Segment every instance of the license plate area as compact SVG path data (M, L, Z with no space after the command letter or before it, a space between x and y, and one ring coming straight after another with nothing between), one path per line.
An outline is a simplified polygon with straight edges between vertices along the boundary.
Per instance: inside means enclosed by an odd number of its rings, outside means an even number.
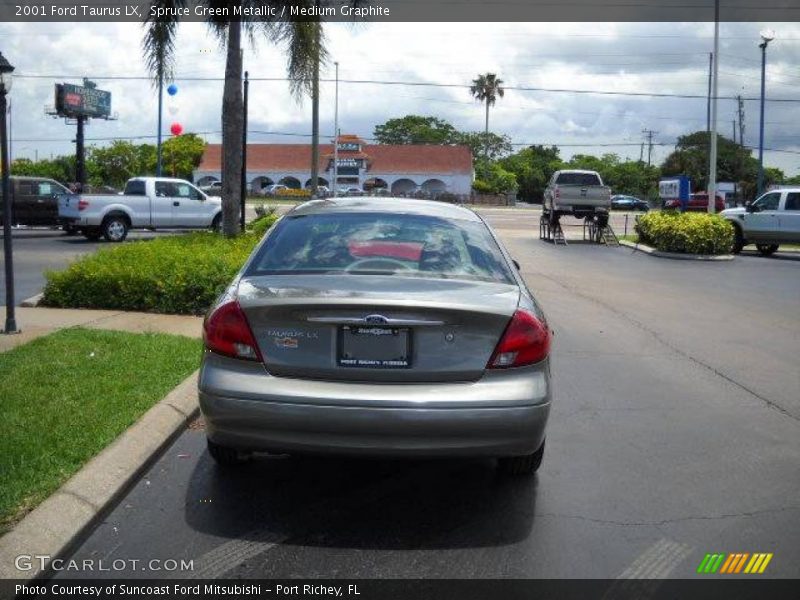
M393 369L410 368L411 331L407 328L399 328L375 326L352 326L346 325L339 328L337 358L337 365L343 367Z

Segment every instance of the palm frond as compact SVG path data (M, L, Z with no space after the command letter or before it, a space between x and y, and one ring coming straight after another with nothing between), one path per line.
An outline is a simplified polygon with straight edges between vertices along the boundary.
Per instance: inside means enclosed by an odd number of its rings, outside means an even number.
M167 80L171 78L174 72L174 62L175 42L177 34L178 19L173 16L154 18L148 10L148 16L144 23L145 31L142 44L147 69L153 77L153 85L157 87L160 80ZM173 9L182 8L186 5L186 0L154 0L150 5L159 8Z

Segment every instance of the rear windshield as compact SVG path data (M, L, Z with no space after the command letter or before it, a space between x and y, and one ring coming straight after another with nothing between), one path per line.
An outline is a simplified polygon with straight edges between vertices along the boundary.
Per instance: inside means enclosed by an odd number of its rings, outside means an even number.
M584 186L601 185L598 175L590 173L562 173L558 175L556 183L564 185L580 185Z
M314 273L384 274L420 277L474 280L513 283L513 279L497 244L485 226L479 222L443 219L431 216L381 213L288 215L278 223L252 262L247 275Z
M141 180L129 180L126 185L124 193L127 195L146 195L145 181Z

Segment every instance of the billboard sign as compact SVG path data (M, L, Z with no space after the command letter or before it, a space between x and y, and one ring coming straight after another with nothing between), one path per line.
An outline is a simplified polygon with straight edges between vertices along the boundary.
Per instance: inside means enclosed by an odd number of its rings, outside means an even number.
M111 92L97 89L94 85L87 81L85 86L65 83L55 85L55 107L57 115L72 118L80 117L101 118L109 118L111 111Z

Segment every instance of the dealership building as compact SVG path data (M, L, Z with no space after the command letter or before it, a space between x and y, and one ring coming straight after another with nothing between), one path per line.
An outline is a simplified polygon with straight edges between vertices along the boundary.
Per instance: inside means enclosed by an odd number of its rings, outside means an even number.
M340 135L338 142L338 184L340 189L354 187L367 191L382 187L393 194L403 195L422 191L429 194L451 193L469 195L474 176L471 151L467 146L425 145L396 145L366 144L362 139L352 135ZM247 144L246 180L252 191L256 191L273 184L282 184L298 189L311 186L311 144ZM199 185L206 185L221 179L222 148L220 144L208 144L199 167L194 171L194 181ZM319 144L319 184L331 188L334 175L334 144Z

